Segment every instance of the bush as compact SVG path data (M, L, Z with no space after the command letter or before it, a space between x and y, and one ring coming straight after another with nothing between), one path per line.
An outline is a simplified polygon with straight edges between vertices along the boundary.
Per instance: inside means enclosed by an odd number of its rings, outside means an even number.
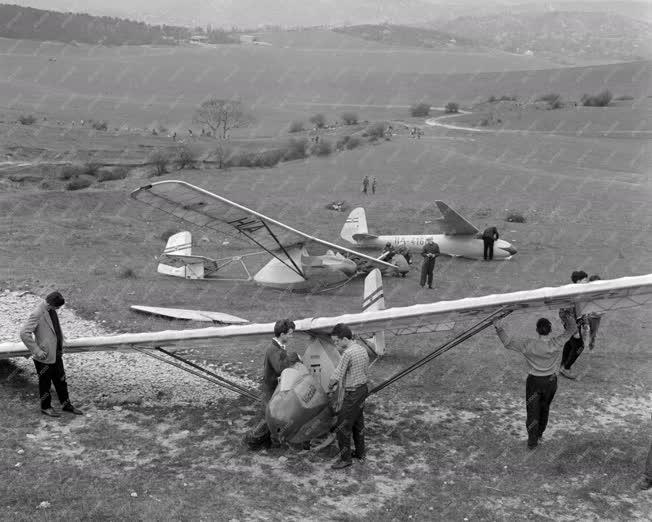
M333 149L331 142L322 139L318 142L314 144L311 150L312 154L319 156L327 156L331 154Z
M128 168L120 166L121 167L109 168L103 168L98 171L97 178L98 182L103 182L124 179L126 178L129 172Z
M362 136L368 137L372 140L383 138L385 134L385 123L375 123L366 128Z
M313 124L318 128L322 128L326 126L326 118L323 114L319 113L312 116L309 121Z
M360 146L362 143L361 139L356 136L352 136L347 142L346 145L346 149L348 150L352 150Z
M101 166L99 163L93 162L88 162L82 166L83 172L83 174L94 177L97 176Z
M228 167L229 160L232 156L232 152L230 148L226 146L223 142L220 142L214 150L213 155L217 163L218 168L221 169Z
M420 104L413 105L410 109L411 116L416 117L424 117L429 116L430 112L430 104L424 103L418 103Z
M542 95L538 97L536 101L543 101L547 102L551 104L561 99L560 95L556 93L550 93L548 94Z
M34 124L37 120L36 116L30 115L21 115L18 119L19 122L23 125L30 125Z
M132 268L128 267L119 267L117 273L118 277L122 279L132 279L137 277L135 272Z
M342 113L341 117L344 124L349 125L354 125L358 123L358 115L352 112L344 112L346 113Z
M454 102L448 102L445 107L445 112L448 113L458 113L459 111L459 104L458 104Z
M167 172L167 167L170 160L170 156L165 150L159 149L152 152L148 158L148 162L154 166L155 170L155 176L161 176Z
M483 127L489 126L489 119L485 118L480 121L479 125Z
M293 133L304 131L304 126L303 122L299 121L292 121L288 129L288 132Z
M67 183L65 188L69 191L73 191L82 189L90 187L93 184L94 180L92 177L83 175L82 176L76 177L72 179Z
M195 163L199 154L197 150L190 146L185 144L184 144L177 147L175 151L175 156L174 160L176 164L179 169L190 168L195 168Z
M487 102L489 103L493 103L499 100L493 95L492 95L488 98Z
M104 120L99 120L97 121L93 120L89 120L90 125L93 129L103 131L107 131L108 129L108 122Z
M283 159L284 151L277 149L272 150L253 152L249 152L241 154L229 159L226 163L227 166L257 168L272 167L278 164Z
M85 166L80 164L73 164L69 165L66 165L61 168L57 177L62 180L69 180L76 177L80 176L86 173Z
M308 154L308 149L309 143L307 139L303 138L304 139L294 139L289 141L284 150L282 160L287 161L306 158Z
M517 212L511 212L506 216L505 220L508 222L520 223L524 223L526 222L526 218L521 214Z
M625 101L634 100L634 97L630 95L622 95L613 99L616 101Z
M581 101L584 106L599 107L603 107L608 106L612 99L612 93L608 90L604 90L596 95L592 95L584 94L581 99Z

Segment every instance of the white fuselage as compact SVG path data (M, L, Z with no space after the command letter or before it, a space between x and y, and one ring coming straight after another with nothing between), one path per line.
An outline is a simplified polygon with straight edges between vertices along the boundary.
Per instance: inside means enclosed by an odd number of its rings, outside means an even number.
M474 236L460 235L431 234L431 235L386 235L350 242L358 248L364 248L383 249L387 243L391 243L394 247L405 246L411 253L419 253L429 237L433 238L434 242L438 244L441 254L457 257L463 257L473 259L483 259L484 249L483 240ZM493 259L508 259L517 251L506 241L500 239L494 242Z

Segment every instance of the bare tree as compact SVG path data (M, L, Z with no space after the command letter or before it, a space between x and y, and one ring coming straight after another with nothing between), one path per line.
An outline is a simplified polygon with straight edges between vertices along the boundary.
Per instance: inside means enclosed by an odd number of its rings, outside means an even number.
M251 119L244 109L241 102L228 100L224 100L213 97L201 103L194 116L194 122L204 125L210 128L214 135L219 138L226 139L229 130L246 126L250 123Z

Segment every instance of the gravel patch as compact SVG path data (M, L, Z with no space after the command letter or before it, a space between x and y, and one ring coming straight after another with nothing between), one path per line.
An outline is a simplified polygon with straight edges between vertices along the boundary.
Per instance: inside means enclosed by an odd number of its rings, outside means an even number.
M207 405L214 404L226 398L236 398L236 394L141 353L119 352L105 352L70 354L64 354L64 361L72 400L81 405L92 403L105 406L134 403L146 406L165 404L170 405ZM43 299L31 293L6 291L0 292L0 342L15 342L19 340L19 329L31 311ZM64 335L69 339L81 337L108 335L118 333L107 329L99 322L84 319L76 315L73 309L66 306L58 312ZM34 383L36 393L37 379L32 360L15 358L11 361L19 370L20 374ZM208 364L208 369L241 385L256 389L258 383L225 372L216 365Z

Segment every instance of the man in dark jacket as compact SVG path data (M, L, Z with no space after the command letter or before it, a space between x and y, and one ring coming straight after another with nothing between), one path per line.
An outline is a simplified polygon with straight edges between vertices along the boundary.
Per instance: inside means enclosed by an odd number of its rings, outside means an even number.
M63 411L82 416L82 411L72 405L69 399L66 377L62 357L63 353L64 337L60 324L57 312L66 302L60 292L51 292L32 312L20 331L20 338L32 354L39 382L39 393L42 413L51 417L60 417L60 413L52 408L51 401L51 386L53 383Z
M484 245L484 260L492 260L493 256L494 242L499 239L499 234L495 226L492 226L485 229L482 236L483 241Z
M422 266L420 284L423 288L427 281L429 289L432 289L434 267L436 258L440 255L440 250L438 245L434 241L432 237L428 237L421 254L424 259Z
M287 353L287 343L292 337L295 327L295 323L287 318L276 322L274 328L274 337L265 354L261 389L262 393L262 403L261 408L262 416L252 430L245 435L244 440L250 449L269 448L272 442L271 435L265 417L267 405L275 391L282 371L299 361L299 356L294 352Z

